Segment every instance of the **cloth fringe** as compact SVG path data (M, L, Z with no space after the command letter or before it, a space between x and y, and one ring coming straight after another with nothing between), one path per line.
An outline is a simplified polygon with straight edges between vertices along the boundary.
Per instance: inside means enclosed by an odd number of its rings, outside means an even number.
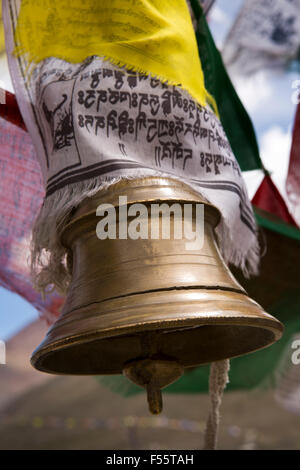
M124 179L134 179L149 176L165 176L170 178L170 174L159 172L143 170L137 170L131 175L124 175L116 177L97 177L68 185L45 198L44 202L35 221L32 233L31 248L31 275L34 286L39 292L46 294L56 289L59 293L66 294L70 281L70 275L67 268L67 250L60 242L60 234L70 219L75 208L87 197L91 197L96 193ZM216 229L216 236L220 251L226 263L235 265L241 269L246 277L257 273L260 256L260 248L257 240L247 253L241 251L232 238L225 220L222 218ZM185 181L189 185L200 194L199 188ZM181 181L183 179L172 175L172 179Z
M217 446L218 429L220 417L220 409L223 393L229 380L228 374L230 366L229 358L221 361L213 362L210 367L209 390L211 405L211 409L208 418L204 438L204 450L215 450Z

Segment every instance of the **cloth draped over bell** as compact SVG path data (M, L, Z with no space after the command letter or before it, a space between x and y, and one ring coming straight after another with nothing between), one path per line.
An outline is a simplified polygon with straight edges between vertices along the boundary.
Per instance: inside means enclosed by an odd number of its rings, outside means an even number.
M66 253L59 240L59 231L73 208L100 189L121 179L152 175L163 175L183 180L220 210L222 217L216 231L220 248L226 261L242 268L245 274L256 272L259 258L256 223L240 169L217 114L215 102L206 89L193 26L186 0L161 1L157 0L114 0L98 2L92 0L68 2L55 0L3 0L3 9L8 60L16 95L25 123L34 143L44 178L46 196L33 230L32 272L37 287L44 291L51 284L65 291L69 281L64 262Z

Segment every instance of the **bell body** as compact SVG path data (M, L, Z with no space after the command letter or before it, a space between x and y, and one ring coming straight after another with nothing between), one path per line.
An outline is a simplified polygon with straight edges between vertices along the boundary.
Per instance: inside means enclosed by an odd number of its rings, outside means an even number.
M72 274L72 280L61 316L51 328L42 344L33 352L32 365L45 372L75 374L119 374L123 372L129 377L145 387L146 378L134 380L136 376L140 376L141 367L129 366L146 360L144 370L154 368L148 361L160 361L159 369L165 373L166 380L161 380L158 387L167 385L180 376L184 368L241 355L267 346L279 339L282 333L282 324L251 300L237 282L223 261L215 240L214 231L220 216L216 208L201 199L198 193L183 183L167 178L150 177L129 181L122 181L86 200L82 203L63 232L61 240L70 252L69 264ZM177 218L170 216L170 238L164 239L162 233L162 218L158 215L156 220L160 228L158 239L151 238L151 208L154 203L171 205L175 203L184 211L184 203L193 206L192 216L185 223L190 224L191 231L196 229L196 204L204 204L204 246L189 251L186 244L191 241L183 235L180 239L173 237ZM143 239L119 238L99 240L96 231L97 225L101 218L95 214L99 204L110 204L116 208L116 233L118 234L123 215L135 203L142 203L147 207L149 236ZM174 374L166 374L166 360L174 368ZM123 196L124 206L120 205L119 196Z

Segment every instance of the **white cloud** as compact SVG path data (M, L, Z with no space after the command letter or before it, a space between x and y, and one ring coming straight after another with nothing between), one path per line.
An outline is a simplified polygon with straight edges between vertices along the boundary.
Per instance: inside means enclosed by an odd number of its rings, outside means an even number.
M7 61L6 54L1 54L0 57L0 75L1 85L4 89L13 93L14 93L13 85L12 84L8 67Z
M221 25L228 24L229 26L230 19L223 9L222 9L216 4L215 4L210 13L209 16L210 21L214 21L217 24L223 24Z
M272 126L262 136L260 140L260 153L263 163L267 170L271 172L272 179L283 196L286 198L285 183L288 169L291 144L291 129L289 129L285 132L280 126Z
M288 205L289 203L286 193L285 186L288 169L291 144L291 128L286 133L281 127L276 125L271 127L262 135L259 143L260 145L260 156L265 167L270 173L273 181ZM264 177L262 170L253 170L242 173L246 184L250 201L253 198Z
M238 76L232 77L238 94L240 98L249 112L251 113L263 106L266 101L271 97L273 92L272 88L272 83L266 72L260 72L253 75L249 78Z
M248 194L250 200L252 200L255 194L263 179L264 175L262 171L263 170L252 170L250 171L244 171L243 173L243 177L245 181Z

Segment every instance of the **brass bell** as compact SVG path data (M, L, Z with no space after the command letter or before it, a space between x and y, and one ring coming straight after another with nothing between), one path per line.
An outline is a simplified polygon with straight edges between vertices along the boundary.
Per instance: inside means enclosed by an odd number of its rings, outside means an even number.
M218 223L220 215L217 209L203 200L198 193L185 184L173 179L161 177L148 177L117 183L87 199L79 206L61 235L62 244L69 250L72 279L61 316L50 329L41 345L34 351L31 361L34 367L42 371L61 374L124 374L131 380L147 389L149 408L154 413L160 413L162 406L160 389L178 379L186 367L191 367L245 354L270 345L281 337L283 328L281 323L262 309L256 302L249 298L244 290L237 282L223 261L215 241L214 228ZM187 239L163 238L160 230L159 239L109 238L100 241L95 231L100 218L95 214L99 204L110 204L117 209L116 228L120 229L122 206L119 196L126 196L126 211L133 203L142 203L149 208L152 203L180 204L192 204L193 210L190 224L195 225L195 208L197 204L204 204L204 244L200 250L186 251ZM175 218L171 218L171 228L174 228Z

